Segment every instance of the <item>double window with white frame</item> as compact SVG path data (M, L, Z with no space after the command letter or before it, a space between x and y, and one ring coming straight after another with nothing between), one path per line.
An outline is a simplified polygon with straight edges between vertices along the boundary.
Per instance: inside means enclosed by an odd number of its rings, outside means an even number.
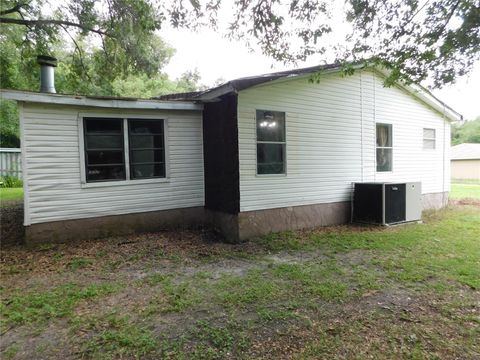
M165 143L165 119L159 119L83 117L83 127L85 166L85 179L86 183L162 178L166 178Z
M285 116L285 112L261 110L256 110L256 119L257 173L258 175L279 174L286 174L286 139Z

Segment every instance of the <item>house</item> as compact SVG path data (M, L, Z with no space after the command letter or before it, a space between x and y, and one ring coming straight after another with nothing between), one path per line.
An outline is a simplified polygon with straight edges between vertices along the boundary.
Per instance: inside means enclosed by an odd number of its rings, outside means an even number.
M384 72L373 68L358 68L354 75L344 77L337 65L327 65L238 79L206 91L169 95L151 99L139 99L77 96L2 90L2 98L17 100L20 110L25 199L25 227L28 241L63 241L135 232L155 231L167 226L213 224L232 242L275 231L349 222L352 182L421 181L424 208L439 208L447 203L450 186L450 123L462 117L423 88L403 85L387 88L383 86ZM312 75L320 72L319 81L311 82Z
M451 178L457 180L474 180L480 183L480 144L468 143L465 143L457 145L451 147Z

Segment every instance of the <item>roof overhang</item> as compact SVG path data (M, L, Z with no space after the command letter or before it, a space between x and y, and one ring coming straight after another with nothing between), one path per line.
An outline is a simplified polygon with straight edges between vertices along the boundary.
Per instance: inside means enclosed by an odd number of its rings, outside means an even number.
M194 110L199 111L203 110L203 104L191 101L171 101L147 99L126 98L114 97L97 97L93 96L67 95L14 90L6 89L0 89L0 99L13 100L21 102L76 106L102 108L151 110Z

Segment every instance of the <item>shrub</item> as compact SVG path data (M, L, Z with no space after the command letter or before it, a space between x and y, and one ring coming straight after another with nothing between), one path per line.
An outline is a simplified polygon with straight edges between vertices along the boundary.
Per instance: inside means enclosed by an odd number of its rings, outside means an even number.
M16 177L12 176L0 176L0 187L5 188L12 188L21 187L24 185L23 184L22 180Z

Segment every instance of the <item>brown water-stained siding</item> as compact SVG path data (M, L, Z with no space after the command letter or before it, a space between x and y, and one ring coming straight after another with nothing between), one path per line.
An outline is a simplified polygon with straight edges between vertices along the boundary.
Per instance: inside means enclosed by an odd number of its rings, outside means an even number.
M205 206L207 209L234 214L239 213L239 202L240 198L239 183L238 127L237 124L237 94L231 94L222 97L221 101L205 104L203 115L204 166L205 184Z

